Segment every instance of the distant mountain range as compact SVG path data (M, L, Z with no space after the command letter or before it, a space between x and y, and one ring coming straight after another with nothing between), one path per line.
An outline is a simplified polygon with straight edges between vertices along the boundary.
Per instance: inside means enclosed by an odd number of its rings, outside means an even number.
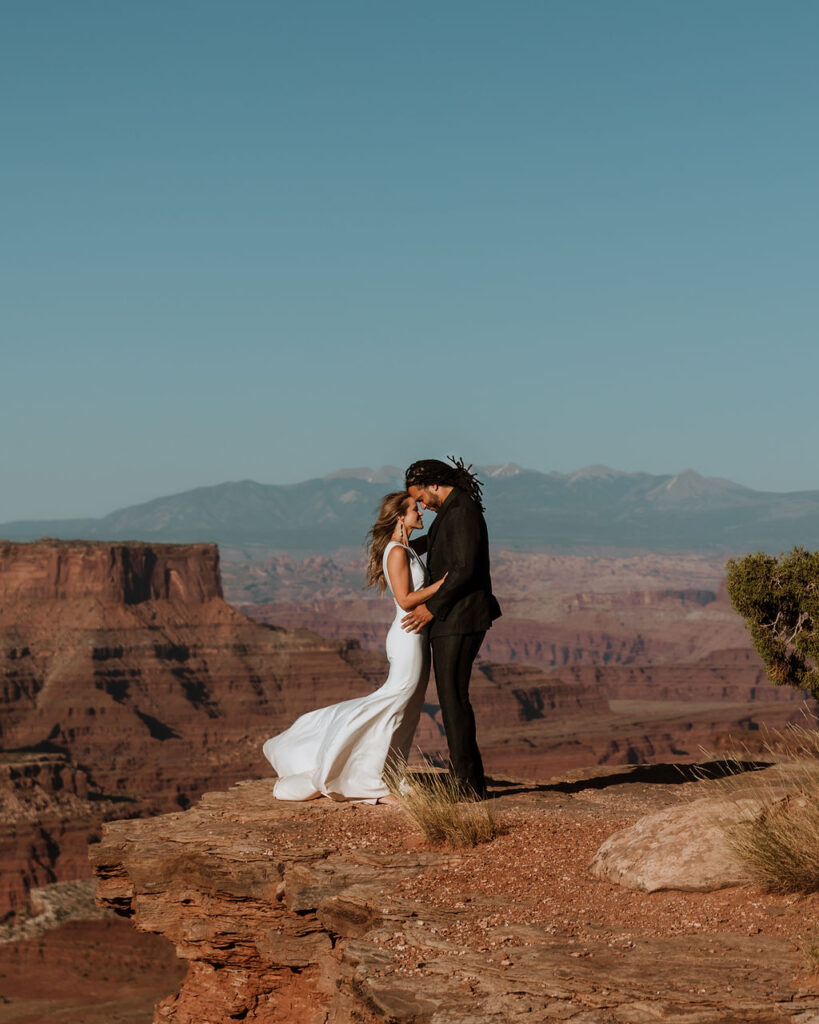
M689 469L671 476L621 472L602 466L591 466L570 474L536 472L511 463L480 468L491 537L495 547L571 550L612 549L664 550L781 551L797 545L819 548L819 491L780 493L755 491L721 478L706 478ZM235 553L255 557L270 549L298 554L334 552L342 547L361 547L382 494L402 486L402 473L389 465L375 471L368 468L345 469L294 485L269 485L245 481L203 487L122 509L98 519L23 521L0 524L0 539L23 541L41 538L185 542L214 541Z

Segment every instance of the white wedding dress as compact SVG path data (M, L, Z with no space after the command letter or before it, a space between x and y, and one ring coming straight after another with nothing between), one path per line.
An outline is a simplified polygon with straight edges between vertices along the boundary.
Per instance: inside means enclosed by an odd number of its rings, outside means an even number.
M373 802L390 793L383 779L384 764L395 758L406 759L420 718L429 674L429 648L426 631L416 634L402 631L401 620L405 614L393 595L395 615L386 639L386 652L390 665L387 680L375 692L303 714L289 729L265 741L263 753L278 775L273 791L276 799L300 801L324 795L337 800L361 800ZM418 556L409 548L405 548L408 554L413 590L423 588L425 581L425 569ZM391 540L383 555L384 574L391 593L392 589L387 569L387 558L393 547L404 547Z

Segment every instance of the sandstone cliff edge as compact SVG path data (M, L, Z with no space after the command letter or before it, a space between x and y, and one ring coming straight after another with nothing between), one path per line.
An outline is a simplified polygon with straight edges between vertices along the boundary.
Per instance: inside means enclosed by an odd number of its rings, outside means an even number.
M207 794L195 808L148 821L111 823L90 853L99 879L98 902L130 917L137 929L167 936L189 966L182 988L156 1007L155 1024L223 1024L234 1019L256 1024L457 1024L572 1021L576 1024L646 1024L664 1020L695 1024L780 1024L817 1019L819 1004L795 940L810 906L803 900L763 895L752 887L705 892L635 892L591 877L587 864L605 837L649 811L669 806L697 782L674 784L673 766L641 766L579 775L546 785L496 782L492 794L509 830L491 844L462 852L426 848L397 809L326 802L292 806L275 803L268 780L243 782L226 792Z

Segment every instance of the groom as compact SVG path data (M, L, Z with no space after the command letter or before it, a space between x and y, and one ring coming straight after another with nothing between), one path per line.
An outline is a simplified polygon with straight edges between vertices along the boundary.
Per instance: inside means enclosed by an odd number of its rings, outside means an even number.
M418 632L428 624L438 694L449 748L451 770L465 796L486 797L486 785L481 756L477 745L475 719L468 692L472 666L488 628L502 612L491 590L488 535L484 517L480 482L461 459L451 465L432 459L414 462L406 471L405 479L407 491L422 507L437 512L427 538L427 567L430 579L436 580L446 574L446 580L434 596L403 618L402 625L406 631Z

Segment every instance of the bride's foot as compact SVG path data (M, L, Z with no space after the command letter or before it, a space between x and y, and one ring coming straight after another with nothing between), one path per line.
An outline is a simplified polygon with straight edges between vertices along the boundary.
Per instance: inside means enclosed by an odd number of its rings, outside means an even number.
M388 794L388 795L377 798L376 804L394 805L398 805L399 801L398 801L397 797L392 794Z

